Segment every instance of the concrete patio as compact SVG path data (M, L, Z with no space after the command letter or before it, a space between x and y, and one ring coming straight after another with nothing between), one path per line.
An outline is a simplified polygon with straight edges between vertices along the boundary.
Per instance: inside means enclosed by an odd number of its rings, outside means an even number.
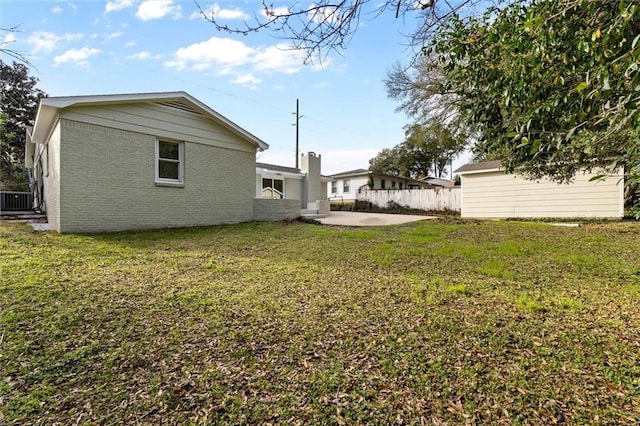
M347 226L361 227L394 225L438 218L434 216L404 215L400 214L365 213L361 212L332 211L328 217L315 219L324 225Z

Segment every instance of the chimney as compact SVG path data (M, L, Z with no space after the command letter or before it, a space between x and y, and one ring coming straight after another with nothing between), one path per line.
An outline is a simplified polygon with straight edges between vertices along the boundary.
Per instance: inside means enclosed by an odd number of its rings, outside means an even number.
M321 173L321 156L313 152L309 152L308 155L301 154L301 171L306 174L303 190L302 209L310 208L309 204L313 203L314 206L317 201L322 200Z

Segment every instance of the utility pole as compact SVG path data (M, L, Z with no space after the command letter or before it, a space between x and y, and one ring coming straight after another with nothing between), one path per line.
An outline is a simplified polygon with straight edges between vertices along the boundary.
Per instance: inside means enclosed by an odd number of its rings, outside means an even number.
M295 168L298 169L299 167L299 121L300 117L299 112L299 99L296 99L296 124L295 122L296 130L296 136L295 157Z

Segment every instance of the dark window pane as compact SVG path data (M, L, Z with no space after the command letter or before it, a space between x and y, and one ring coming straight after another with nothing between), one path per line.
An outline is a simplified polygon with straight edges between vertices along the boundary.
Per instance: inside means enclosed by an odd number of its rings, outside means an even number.
M271 199L272 197L272 188L271 190L272 181L271 179L263 178L262 183L262 189L263 187L262 194L262 198Z
M179 163L159 160L159 178L164 179L170 179L179 180Z
M284 192L284 187L283 180L274 180L274 190L275 188L276 192L279 192L281 196L277 198L282 198L282 196Z
M167 159L179 160L179 144L161 141L159 143L159 157Z

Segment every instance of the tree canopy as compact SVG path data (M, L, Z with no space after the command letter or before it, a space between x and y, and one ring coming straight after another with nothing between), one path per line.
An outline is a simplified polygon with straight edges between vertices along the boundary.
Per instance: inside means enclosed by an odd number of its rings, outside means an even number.
M14 63L9 65L0 60L0 114L2 118L2 161L1 166L2 180L6 180L16 175L18 169L23 166L26 131L26 126L33 124L39 99L47 94L36 87L38 80L29 74L27 66L21 63Z
M615 0L604 2L581 0L515 1L502 10L490 9L481 16L466 20L455 18L440 27L431 45L424 49L430 59L428 69L445 73L438 94L454 96L456 109L477 132L476 150L485 153L500 153L507 170L518 169L533 177L549 177L558 181L569 181L578 170L605 166L612 170L624 165L630 178L638 175L640 163L639 131L640 81L640 6L636 1Z
M462 135L455 136L448 128L438 122L432 122L425 125L417 123L407 127L405 134L405 141L389 149L384 149L375 157L370 160L370 170L377 172L416 179L429 176L442 177L446 175L447 169L454 157L461 153L466 147L466 136Z

